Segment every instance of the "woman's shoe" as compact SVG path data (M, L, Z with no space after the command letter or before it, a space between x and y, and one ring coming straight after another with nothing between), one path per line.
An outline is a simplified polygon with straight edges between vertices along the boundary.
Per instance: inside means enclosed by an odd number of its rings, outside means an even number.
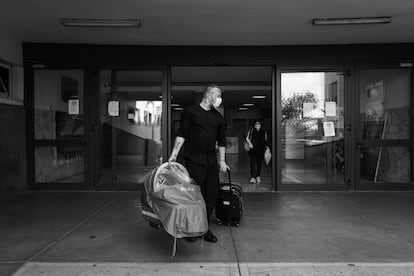
M256 182L256 178L252 177L250 180L250 183L255 184Z
M262 182L261 181L260 177L256 177L256 182L258 183Z

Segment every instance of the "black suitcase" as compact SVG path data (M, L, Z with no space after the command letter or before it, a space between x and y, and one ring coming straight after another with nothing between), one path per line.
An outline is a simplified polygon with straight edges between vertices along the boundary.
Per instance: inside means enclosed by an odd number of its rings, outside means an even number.
M220 183L218 196L216 204L216 218L218 223L221 224L230 226L230 225L239 227L243 212L242 188L238 185L232 184L231 180L230 171L228 171L229 183Z

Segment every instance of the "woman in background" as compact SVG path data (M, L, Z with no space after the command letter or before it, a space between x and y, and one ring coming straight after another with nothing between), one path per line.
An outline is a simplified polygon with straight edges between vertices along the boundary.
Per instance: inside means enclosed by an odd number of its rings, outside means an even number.
M260 121L256 121L254 127L250 132L250 135L246 136L246 140L250 142L253 147L247 152L250 158L250 175L251 173L250 183L260 183L261 181L260 177L262 165L264 157L264 153L267 146L266 135L265 131L261 129L262 125Z

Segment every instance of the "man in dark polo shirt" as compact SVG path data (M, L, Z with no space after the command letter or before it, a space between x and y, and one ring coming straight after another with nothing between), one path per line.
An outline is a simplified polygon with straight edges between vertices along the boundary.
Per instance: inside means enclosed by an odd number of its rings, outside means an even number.
M207 85L204 89L201 102L186 109L182 115L179 132L175 140L174 147L168 162L176 161L181 148L184 146L182 154L184 166L188 169L190 175L200 187L206 204L207 218L209 220L214 208L217 197L219 181L219 170L224 172L230 169L225 161L225 148L226 144L225 137L225 124L223 116L216 110L221 104L222 101L220 88L215 85ZM217 242L217 239L210 230L204 236L204 240L211 242ZM219 163L217 163L216 146L216 141L219 149ZM197 238L188 238L189 241L195 241Z

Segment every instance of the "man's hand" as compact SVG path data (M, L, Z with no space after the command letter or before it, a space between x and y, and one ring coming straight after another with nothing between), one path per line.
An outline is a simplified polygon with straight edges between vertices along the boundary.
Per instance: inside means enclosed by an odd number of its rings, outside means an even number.
M225 161L220 161L219 164L221 173L222 172L227 172L225 171L230 170L230 168L226 163Z

